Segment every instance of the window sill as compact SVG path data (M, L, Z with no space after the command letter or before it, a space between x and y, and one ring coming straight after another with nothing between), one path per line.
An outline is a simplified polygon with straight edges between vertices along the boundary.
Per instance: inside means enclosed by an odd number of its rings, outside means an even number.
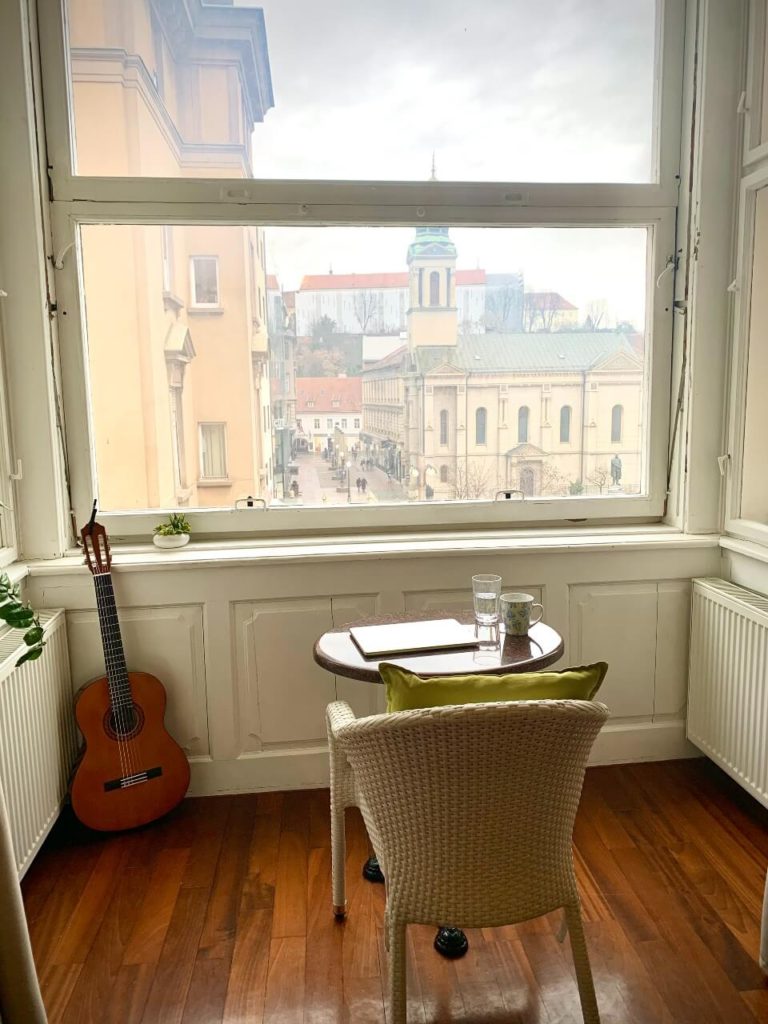
M214 479L199 479L197 483L198 488L223 488L232 486L232 480L228 478L218 478Z
M209 315L218 316L224 314L224 308L220 306L188 306L187 311L188 315Z
M608 528L586 532L577 529L494 531L473 531L437 534L421 533L393 536L373 534L361 539L358 535L335 536L320 541L309 538L267 538L259 540L197 541L193 538L185 548L168 550L157 549L151 544L112 544L113 568L118 571L251 567L267 563L284 563L426 558L443 558L449 555L484 555L497 553L554 554L589 552L614 552L717 549L722 538L714 534L699 535L684 534L673 528L660 525ZM28 567L30 576L88 573L81 551L77 549L61 558L31 562Z

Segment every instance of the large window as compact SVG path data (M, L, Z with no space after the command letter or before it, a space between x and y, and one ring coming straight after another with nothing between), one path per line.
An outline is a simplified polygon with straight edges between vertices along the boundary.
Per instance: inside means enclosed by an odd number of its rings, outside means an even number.
M659 516L663 507L670 367L672 275L662 273L674 253L683 15L682 0L629 0L576 10L561 0L482 0L470 9L428 2L399 16L389 5L343 3L343 36L318 6L298 0L182 5L177 12L158 0L133 0L113 19L104 0L39 0L56 253L69 462L78 517L96 492L105 514L120 515L123 536L148 533L146 513L182 506L210 530L241 528L225 511L250 494L279 510L269 521L306 524L484 522L577 517ZM364 466L368 492L358 504L338 476L349 461ZM497 491L513 486L527 493L526 509L493 504ZM621 494L600 485L616 453L622 460ZM607 449L616 406L624 410L620 440ZM372 41L362 55L343 41L354 36Z

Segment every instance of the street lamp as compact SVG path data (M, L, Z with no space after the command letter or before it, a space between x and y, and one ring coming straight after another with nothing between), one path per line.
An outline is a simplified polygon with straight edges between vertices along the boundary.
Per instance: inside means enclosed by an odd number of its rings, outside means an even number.
M351 464L352 466L351 460L347 459L345 465L347 477L348 503L351 503Z

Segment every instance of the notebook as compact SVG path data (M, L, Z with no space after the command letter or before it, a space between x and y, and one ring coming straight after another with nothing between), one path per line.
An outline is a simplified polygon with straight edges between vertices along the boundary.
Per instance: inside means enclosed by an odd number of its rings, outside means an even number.
M381 656L413 652L476 647L478 643L474 625L464 625L453 619L432 620L368 626L350 627L350 636L364 655L368 657Z

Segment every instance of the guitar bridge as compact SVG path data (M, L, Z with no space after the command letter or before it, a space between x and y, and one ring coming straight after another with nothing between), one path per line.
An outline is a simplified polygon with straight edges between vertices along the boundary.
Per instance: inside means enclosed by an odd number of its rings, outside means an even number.
M163 771L162 767L158 766L141 772L134 773L130 775L111 780L104 783L104 788L105 792L128 788L132 786L140 784L162 775Z

